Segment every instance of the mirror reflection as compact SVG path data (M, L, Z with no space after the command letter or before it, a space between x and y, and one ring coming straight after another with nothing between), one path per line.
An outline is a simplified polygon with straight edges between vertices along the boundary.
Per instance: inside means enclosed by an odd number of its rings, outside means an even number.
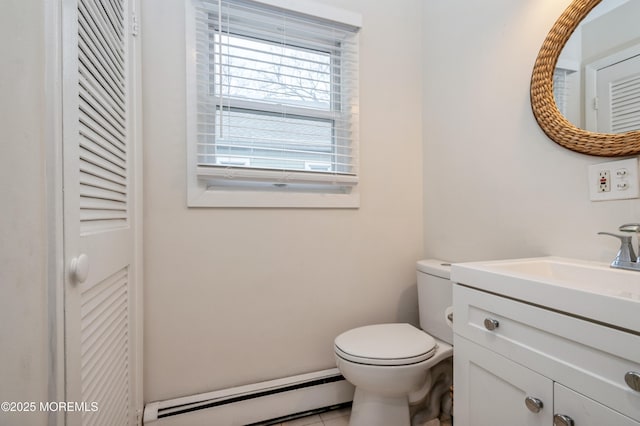
M637 21L640 16L640 0L604 0L595 7L581 23L565 45L559 57L554 74L554 95L559 111L575 126L585 130L602 133L623 133L640 129L640 26Z

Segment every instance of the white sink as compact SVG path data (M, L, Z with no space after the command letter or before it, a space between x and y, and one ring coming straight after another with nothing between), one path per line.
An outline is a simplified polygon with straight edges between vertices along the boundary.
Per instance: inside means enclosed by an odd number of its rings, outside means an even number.
M608 264L555 257L533 258L452 264L451 278L455 282L567 313L640 333L640 272L623 270L610 268Z

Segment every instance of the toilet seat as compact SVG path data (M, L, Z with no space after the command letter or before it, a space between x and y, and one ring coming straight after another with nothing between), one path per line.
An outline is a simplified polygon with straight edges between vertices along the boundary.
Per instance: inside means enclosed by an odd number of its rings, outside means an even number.
M409 324L398 323L400 324L384 324L372 325L356 328L343 333L336 338L334 344L336 355L345 360L361 364L384 366L398 366L419 363L432 357L436 351L437 345L433 337Z

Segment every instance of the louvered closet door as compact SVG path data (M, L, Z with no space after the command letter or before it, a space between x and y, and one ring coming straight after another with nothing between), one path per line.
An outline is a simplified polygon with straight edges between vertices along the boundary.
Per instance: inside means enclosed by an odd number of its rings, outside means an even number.
M63 0L63 97L64 219L66 274L65 301L65 347L66 401L81 403L80 410L67 411L67 425L106 425L110 426L135 424L135 358L134 299L135 293L134 234L134 123L132 109L131 73L133 69L133 41L130 30L129 0Z
M640 71L640 56L635 56L597 71L596 83L598 101L597 116L597 131L608 133L622 133L635 130L640 130Z

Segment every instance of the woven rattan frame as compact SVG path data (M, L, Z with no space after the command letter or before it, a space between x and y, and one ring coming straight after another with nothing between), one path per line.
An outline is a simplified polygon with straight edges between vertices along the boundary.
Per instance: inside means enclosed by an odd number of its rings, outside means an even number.
M542 130L553 140L560 145L573 151L596 156L624 156L640 154L640 131L636 131L619 134L610 134L591 132L576 127L566 119L558 109L553 95L553 75L559 55L569 38L581 21L601 0L574 0L556 22L544 41L535 63L531 80L531 102L534 115Z

